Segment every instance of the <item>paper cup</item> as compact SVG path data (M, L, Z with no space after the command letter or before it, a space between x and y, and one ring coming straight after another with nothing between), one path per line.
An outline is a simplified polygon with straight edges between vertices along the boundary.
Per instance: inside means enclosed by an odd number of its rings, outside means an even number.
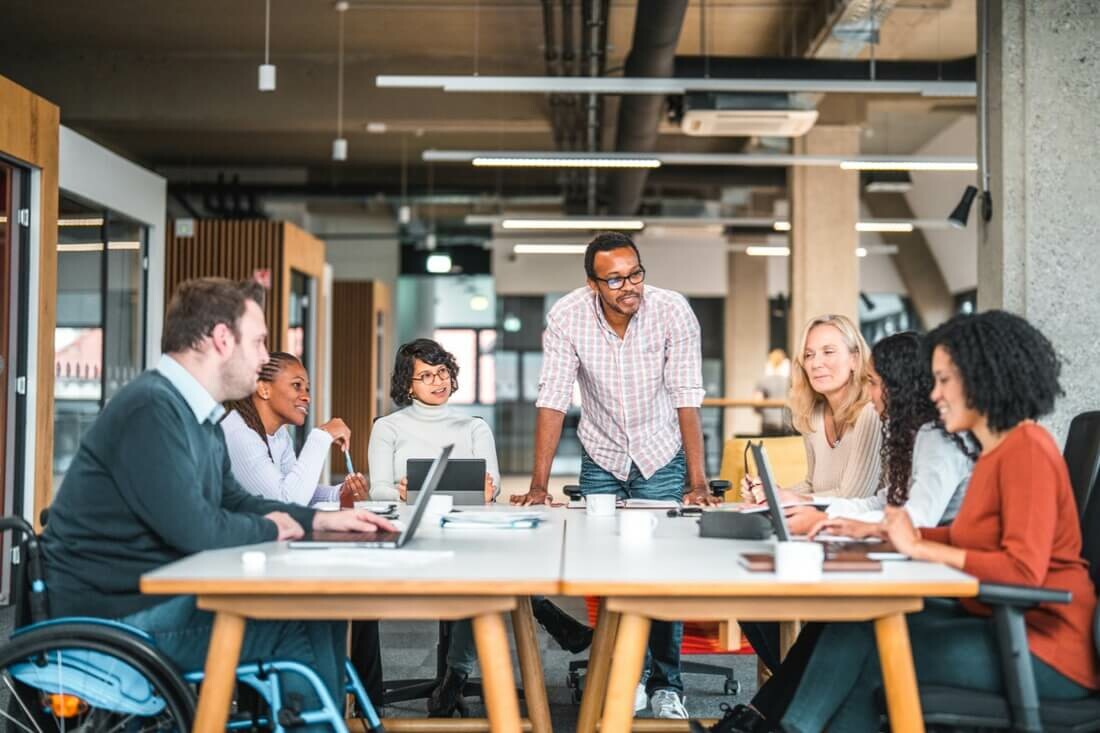
M659 519L650 512L641 510L631 510L618 513L618 534L623 542L645 542L652 538L658 525Z
M821 579L822 575L824 556L824 547L821 543L807 541L776 542L775 559L775 570L777 578L781 580L800 581L817 581Z
M589 516L611 516L615 514L617 496L614 494L589 494L585 496L586 511Z

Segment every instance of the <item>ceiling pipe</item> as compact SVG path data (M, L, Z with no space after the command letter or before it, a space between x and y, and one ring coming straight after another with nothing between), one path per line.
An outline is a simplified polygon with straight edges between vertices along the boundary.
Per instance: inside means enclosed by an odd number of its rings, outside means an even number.
M676 48L689 0L639 0L636 11L633 44L625 63L624 77L670 77L674 73ZM665 97L661 95L631 95L622 98L619 111L615 150L622 152L649 152L656 148L658 129L665 107ZM639 207L649 171L642 169L615 171L610 178L609 213L616 215L634 214Z
M709 77L716 79L740 79L843 80L860 81L872 79L871 62L859 60L770 57L705 57L684 55L675 57L673 76L677 78L702 78L705 68L709 68ZM948 61L876 61L874 68L874 78L879 81L917 81L972 82L976 81L976 58L972 56Z

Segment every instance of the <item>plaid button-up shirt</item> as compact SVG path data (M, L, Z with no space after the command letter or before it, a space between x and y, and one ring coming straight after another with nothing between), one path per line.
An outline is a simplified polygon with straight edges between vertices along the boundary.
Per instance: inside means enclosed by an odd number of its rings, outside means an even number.
M605 319L598 297L588 286L577 289L559 300L549 311L543 338L543 363L536 406L566 412L571 402L574 381L579 382L582 406L579 437L586 452L600 466L622 481L628 479L632 461L646 479L669 462L681 448L682 441L676 408L700 406L705 392L702 385L700 327L687 301L680 293L645 285L641 304L621 340Z

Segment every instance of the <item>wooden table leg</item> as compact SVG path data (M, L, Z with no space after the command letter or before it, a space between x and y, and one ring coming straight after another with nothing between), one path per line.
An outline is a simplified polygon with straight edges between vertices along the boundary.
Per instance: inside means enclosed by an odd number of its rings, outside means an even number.
M905 613L896 613L875 620L875 633L885 689L891 729L895 733L923 733L924 727Z
M612 657L619 620L619 613L607 610L605 599L600 599L597 622L591 647L577 727L577 733L595 733L606 694Z
M514 677L503 617L497 613L489 613L475 616L472 621L475 640L482 676L482 688L491 729L495 733L520 733L521 728L518 699L516 694Z
M517 607L512 613L513 627L522 680L524 688L527 713L533 733L552 733L552 726L541 660L534 625L531 597L523 596L517 599Z
M204 671L204 677L193 731L200 733L219 733L225 731L233 694L236 671L245 630L245 619L239 615L218 611L214 621Z
M609 682L600 729L601 733L625 733L631 730L634 712L633 705L636 687L641 677L651 623L649 618L633 613L623 613L620 620L611 665Z

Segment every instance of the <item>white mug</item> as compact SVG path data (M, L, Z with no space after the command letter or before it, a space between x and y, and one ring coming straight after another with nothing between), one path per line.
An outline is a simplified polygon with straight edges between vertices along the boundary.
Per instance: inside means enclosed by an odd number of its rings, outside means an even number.
M615 514L617 494L589 494L585 496L586 511L589 516L610 516Z
M775 570L777 578L781 580L800 581L819 581L822 576L824 556L824 548L821 543L809 541L782 541L776 543L775 557Z
M453 496L449 494L432 494L429 498L427 507L425 509L425 516L433 517L441 517L445 514L449 513L453 508Z
M652 537L660 521L652 512L641 510L631 510L618 513L618 534L623 542L644 542Z

